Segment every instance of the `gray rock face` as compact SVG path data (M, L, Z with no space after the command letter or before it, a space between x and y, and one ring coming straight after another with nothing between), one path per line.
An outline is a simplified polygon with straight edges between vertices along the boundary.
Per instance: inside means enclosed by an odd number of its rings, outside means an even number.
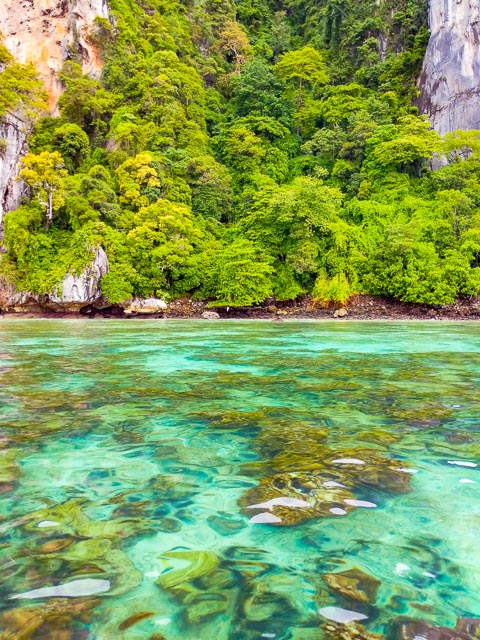
M84 306L97 303L102 301L101 284L101 279L109 270L109 264L107 256L102 247L98 247L91 262L80 275L67 274L56 292L46 295L38 295L23 291L14 293L1 306L8 311L21 312L40 312L46 310L70 312L76 312Z
M427 114L433 127L441 134L460 129L480 129L480 4L478 0L429 0L429 22L431 33L419 82L420 92L418 103L420 112Z
M101 279L109 270L109 264L107 256L102 247L97 247L93 260L80 275L67 274L64 279L61 286L61 292L56 293L49 296L51 302L66 304L90 304L95 302L102 297L100 283Z
M0 151L0 243L3 238L3 213L16 209L19 205L22 192L24 186L22 182L17 180L19 159L26 153L27 149L26 142L28 131L28 125L23 121L19 115L7 112L3 119L0 119L0 139L2 141L2 148Z

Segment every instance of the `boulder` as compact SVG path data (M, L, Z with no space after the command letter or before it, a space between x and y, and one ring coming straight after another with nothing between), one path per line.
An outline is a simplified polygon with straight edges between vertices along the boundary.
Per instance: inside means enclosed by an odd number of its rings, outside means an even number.
M154 314L165 311L168 307L167 303L163 300L156 298L149 298L143 299L139 298L135 298L124 307L125 314L130 315L134 314L145 315Z
M203 319L212 320L217 320L221 317L220 316L217 312L209 311L204 311L206 312L202 313L202 317Z
M342 307L342 308L336 310L333 315L334 318L342 318L347 316L348 314L348 312L346 308Z

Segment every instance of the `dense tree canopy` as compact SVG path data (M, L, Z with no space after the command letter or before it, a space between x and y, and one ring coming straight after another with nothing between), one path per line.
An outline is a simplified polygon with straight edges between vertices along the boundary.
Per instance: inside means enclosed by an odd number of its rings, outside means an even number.
M353 293L380 294L411 302L442 304L480 293L480 132L455 132L441 139L412 106L427 35L424 0L376 3L372 0L290 0L284 11L264 0L211 1L185 0L110 0L111 20L96 19L90 36L104 59L104 71L99 81L83 74L80 52L72 50L60 75L64 88L57 117L41 117L45 96L32 68L15 63L4 48L0 48L0 117L13 110L37 122L20 173L29 190L20 208L6 216L3 269L18 286L41 294L57 286L66 272L81 269L91 258L93 248L100 243L106 249L111 269L102 281L103 293L113 304L134 296L198 297L214 306L254 305L273 297L284 301L310 292L317 303L346 302ZM431 172L432 159L442 168Z

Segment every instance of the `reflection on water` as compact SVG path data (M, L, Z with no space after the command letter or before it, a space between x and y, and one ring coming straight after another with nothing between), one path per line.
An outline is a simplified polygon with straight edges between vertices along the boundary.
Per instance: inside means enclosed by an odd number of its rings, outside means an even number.
M97 640L256 640L379 639L377 633L392 639L439 638L434 626L456 627L449 637L475 637L480 615L480 441L480 332L475 324L419 323L319 323L112 321L6 321L0 321L0 591L0 639Z

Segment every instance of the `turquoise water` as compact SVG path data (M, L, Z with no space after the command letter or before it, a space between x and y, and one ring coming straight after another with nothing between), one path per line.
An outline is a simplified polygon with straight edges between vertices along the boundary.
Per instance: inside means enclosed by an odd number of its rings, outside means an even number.
M368 630L393 638L395 626L405 617L454 628L459 618L480 616L480 326L473 323L432 323L129 321L1 320L0 325L0 638L167 640L247 640L261 638L312 640L325 638L322 624L354 618Z

